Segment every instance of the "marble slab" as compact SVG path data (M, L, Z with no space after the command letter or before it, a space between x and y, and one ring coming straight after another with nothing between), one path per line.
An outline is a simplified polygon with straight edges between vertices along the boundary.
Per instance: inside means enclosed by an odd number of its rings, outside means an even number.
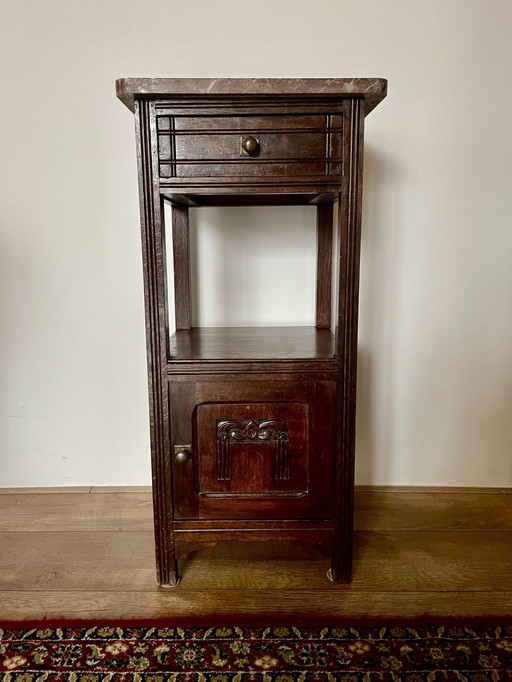
M134 99L151 97L156 98L163 98L175 96L237 96L244 95L261 96L284 95L292 97L297 96L334 97L332 96L350 97L359 96L365 98L365 114L369 113L387 94L387 80L382 78L256 78L252 79L244 78L121 78L116 81L117 96L130 110L134 111Z

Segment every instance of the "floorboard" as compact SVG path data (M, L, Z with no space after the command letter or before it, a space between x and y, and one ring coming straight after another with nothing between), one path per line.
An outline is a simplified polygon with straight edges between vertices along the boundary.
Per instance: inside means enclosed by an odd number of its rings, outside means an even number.
M0 498L0 620L116 618L229 618L233 621L268 616L276 622L292 618L320 620L368 617L475 616L512 616L512 498L510 491L478 492L411 490L359 490L357 494L354 577L351 585L335 585L325 578L329 560L316 551L289 543L224 543L192 553L182 565L182 582L174 589L157 588L155 581L150 491L79 490L75 493L11 491Z

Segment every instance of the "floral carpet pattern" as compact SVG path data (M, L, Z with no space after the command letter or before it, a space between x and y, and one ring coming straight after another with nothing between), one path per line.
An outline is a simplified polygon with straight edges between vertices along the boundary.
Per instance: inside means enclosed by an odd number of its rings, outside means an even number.
M0 629L0 681L5 682L386 682L450 682L495 682L512 680L512 625L491 627L433 626L415 627L361 627L353 628L283 627L261 628L240 627L184 628L160 627L79 627L40 629Z

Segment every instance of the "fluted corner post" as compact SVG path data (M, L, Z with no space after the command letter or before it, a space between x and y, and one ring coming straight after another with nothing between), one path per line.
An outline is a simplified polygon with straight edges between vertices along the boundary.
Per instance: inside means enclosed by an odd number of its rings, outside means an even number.
M331 568L331 577L336 582L350 582L352 575L353 545L355 445L356 401L359 274L361 229L364 116L364 99L353 98L346 101L345 110L343 173L344 177L339 210L339 288L337 342L337 355L339 364L338 401L337 465L336 469L338 498L336 504L336 533Z
M154 510L154 524L158 585L170 587L176 585L179 580L172 527L172 497L167 383L165 379L168 340L167 293L165 277L165 240L163 218L163 206L159 191L156 157L155 130L151 103L143 99L135 101L135 120L136 130L144 282L150 419L150 429Z

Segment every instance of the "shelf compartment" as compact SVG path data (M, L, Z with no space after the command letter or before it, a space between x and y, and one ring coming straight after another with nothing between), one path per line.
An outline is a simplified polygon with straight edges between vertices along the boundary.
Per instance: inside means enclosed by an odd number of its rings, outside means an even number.
M335 336L329 329L318 329L312 326L286 327L196 327L189 330L179 330L170 336L170 361L209 361L216 360L225 361L244 360L248 361L283 360L321 360L332 361L335 356Z

